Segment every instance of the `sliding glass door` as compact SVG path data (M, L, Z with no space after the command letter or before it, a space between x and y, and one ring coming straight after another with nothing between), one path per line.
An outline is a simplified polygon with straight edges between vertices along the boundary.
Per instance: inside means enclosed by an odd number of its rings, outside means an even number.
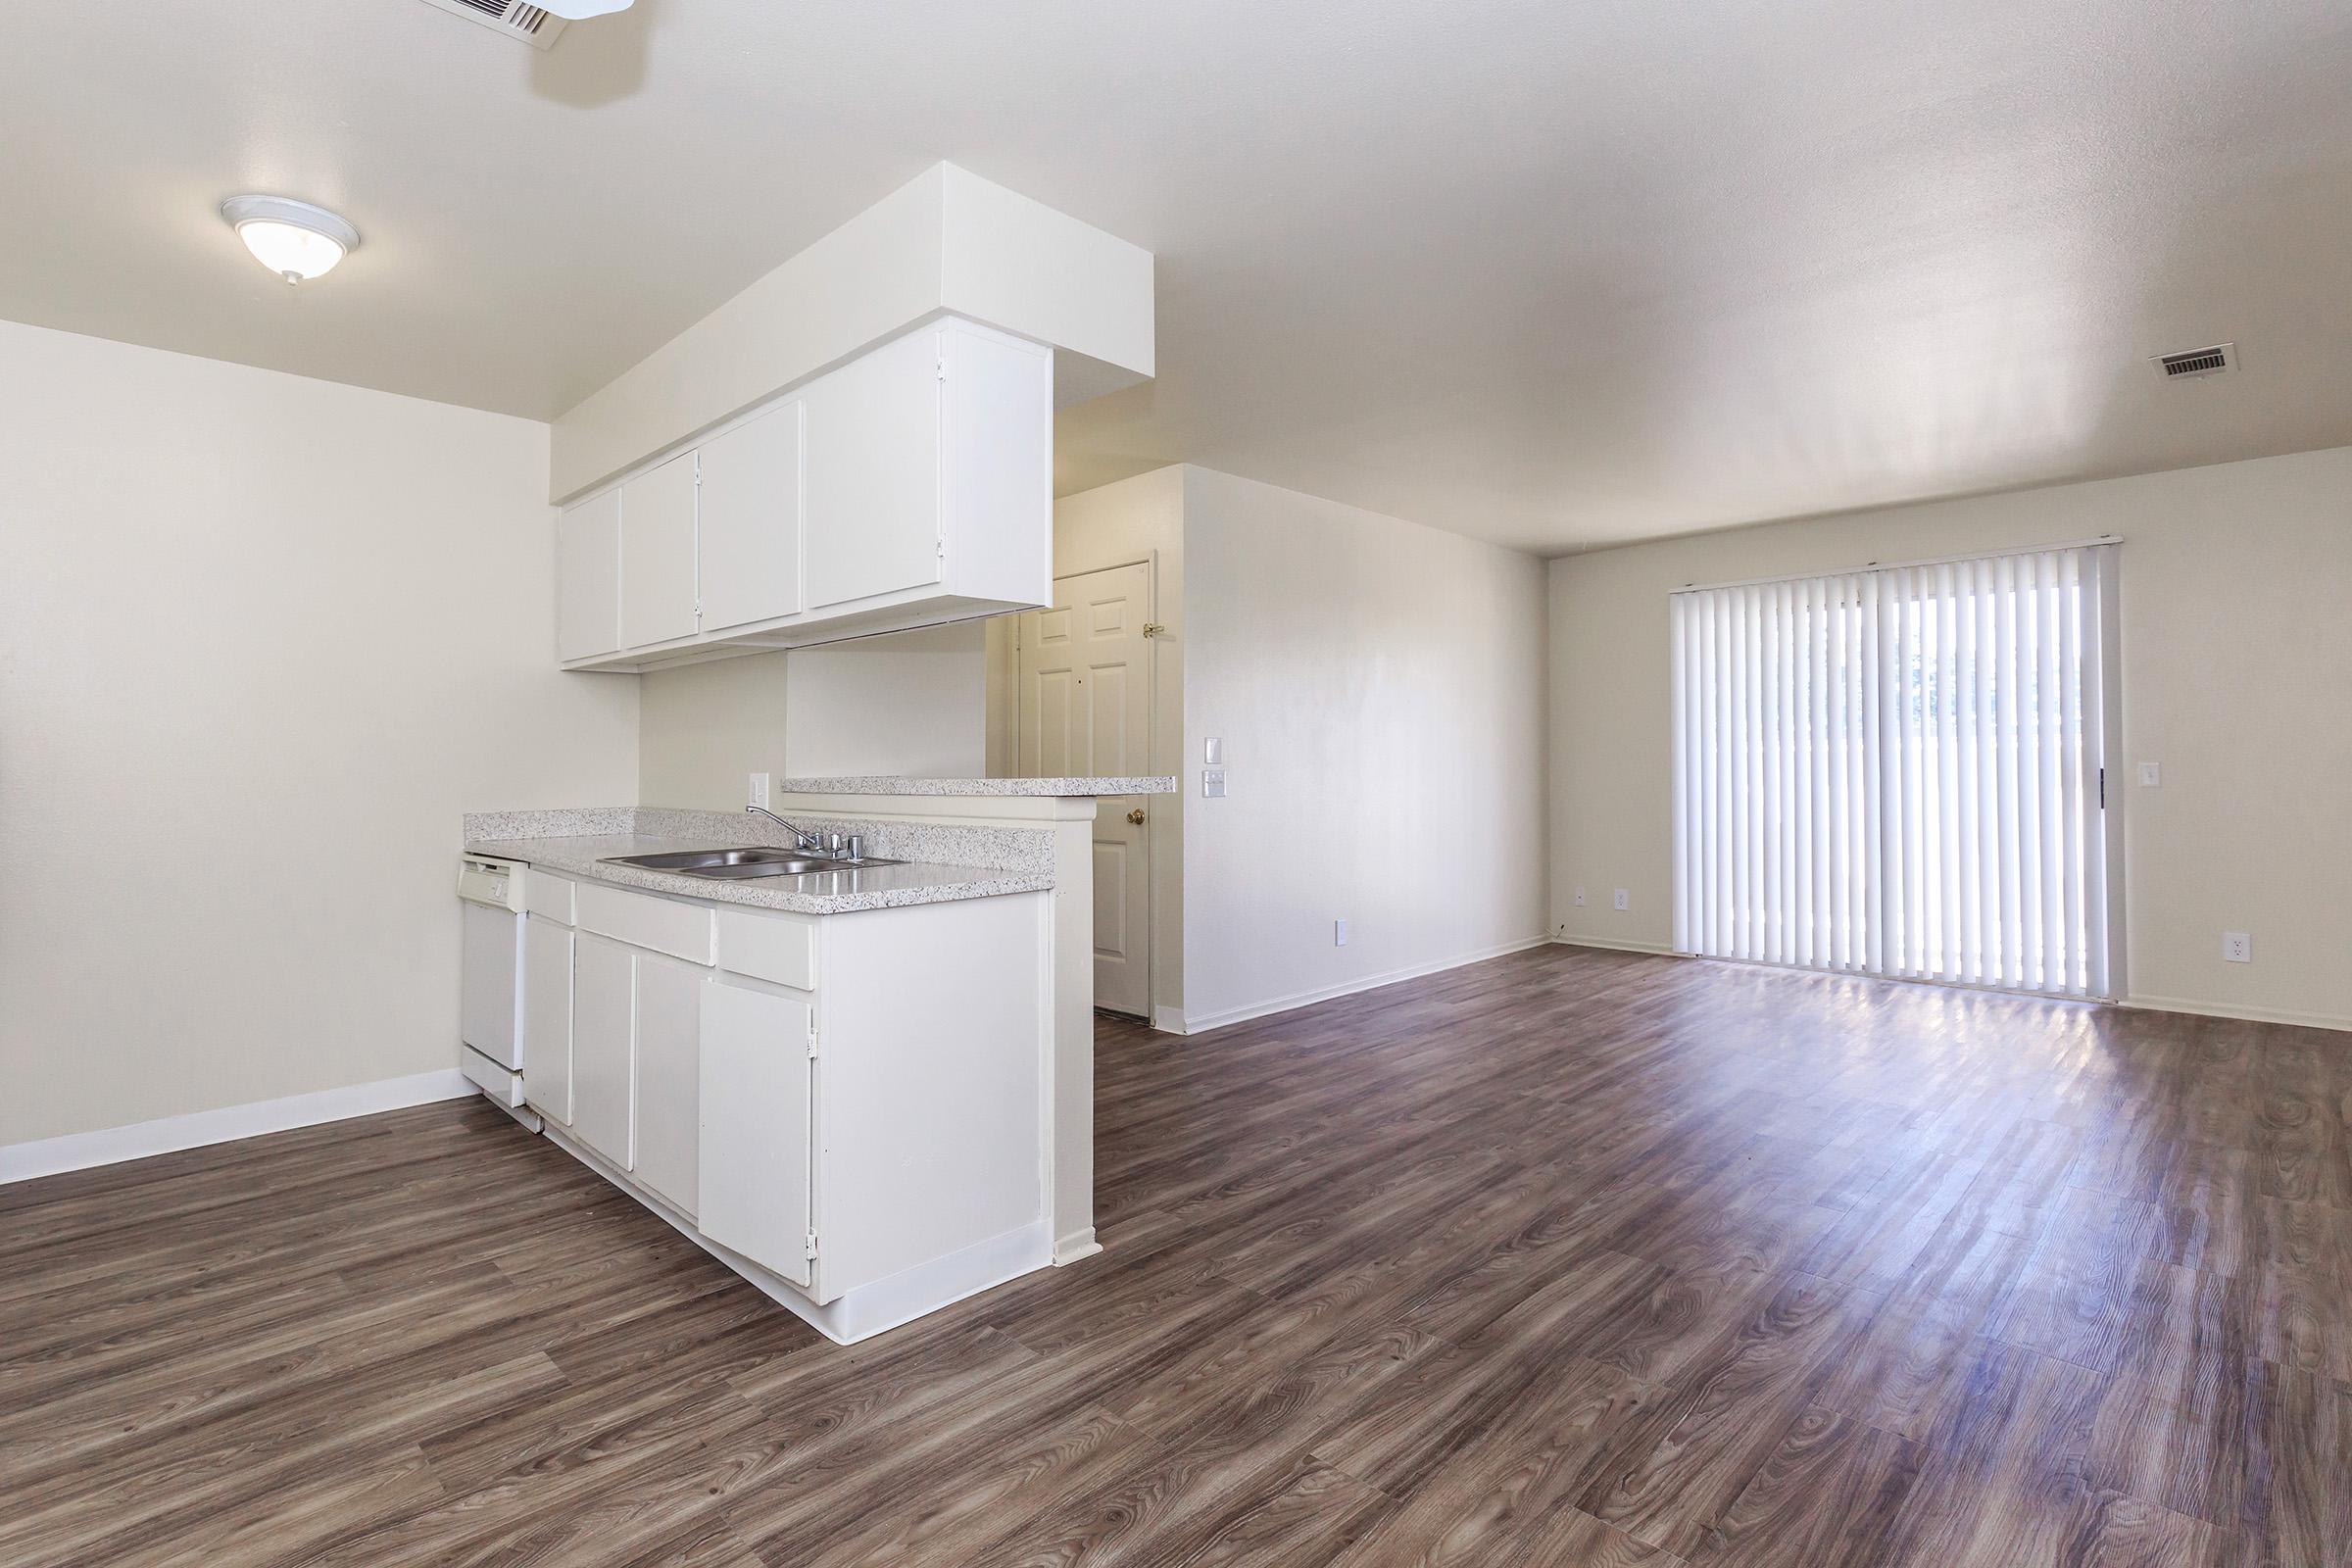
M1684 592L1672 598L1676 947L1689 954L2082 997L2113 996L2122 984L2112 869L2121 865L2116 820L2103 807L2110 740L2119 716L2112 682L2116 546L2104 544Z

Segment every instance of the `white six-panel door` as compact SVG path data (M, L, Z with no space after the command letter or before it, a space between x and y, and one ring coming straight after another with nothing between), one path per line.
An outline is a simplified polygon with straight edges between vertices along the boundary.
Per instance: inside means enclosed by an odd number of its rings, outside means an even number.
M1151 644L1145 634L1152 605L1152 566L1139 563L1056 579L1054 607L1019 617L1016 714L1019 774L1027 776L1115 776L1151 773L1152 698ZM1148 859L1149 799L1107 797L1099 802L1094 846L1096 1005L1138 1016L1150 1016L1151 898Z

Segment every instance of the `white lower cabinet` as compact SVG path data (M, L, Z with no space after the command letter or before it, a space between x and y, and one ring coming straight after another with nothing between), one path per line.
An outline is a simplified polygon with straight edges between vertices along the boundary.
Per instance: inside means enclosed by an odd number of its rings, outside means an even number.
M1038 893L816 917L658 896L584 879L572 884L548 877L523 932L524 1093L551 1129L593 1154L616 1183L730 1255L747 1273L794 1287L795 1309L839 1339L857 1339L1046 1261L1040 1054L1047 1027L1048 894Z
M572 1123L572 1045L573 931L567 926L538 914L525 916L522 964L523 1017L523 1076L525 1099L544 1115L565 1127Z
M697 1213L702 997L708 971L674 959L643 952L634 954L634 1174L643 1184L691 1218Z
M582 1143L624 1172L634 1169L632 1098L635 1076L633 1058L635 955L629 947L585 932L575 934L572 1037L572 1130Z
M712 978L704 984L700 1068L700 1227L706 1236L797 1285L810 1284L810 1180L811 1009L804 1000Z
M698 1208L703 991L710 969L533 915L527 918L524 942L526 1097L535 1107L690 1218ZM656 903L630 894L636 904Z

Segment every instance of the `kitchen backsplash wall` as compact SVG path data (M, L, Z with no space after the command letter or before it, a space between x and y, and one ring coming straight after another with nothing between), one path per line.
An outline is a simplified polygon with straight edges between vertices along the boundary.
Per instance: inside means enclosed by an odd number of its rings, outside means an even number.
M986 662L983 624L974 622L679 667L640 676L640 799L661 805L714 809L741 807L751 771L808 776L883 773L973 777L986 773Z

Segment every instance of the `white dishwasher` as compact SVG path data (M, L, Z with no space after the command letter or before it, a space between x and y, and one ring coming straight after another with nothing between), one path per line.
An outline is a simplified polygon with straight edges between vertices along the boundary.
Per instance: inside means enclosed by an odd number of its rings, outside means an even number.
M461 1068L487 1098L535 1127L538 1119L523 1107L520 962L526 867L522 862L476 856L462 858L458 891L462 902Z

